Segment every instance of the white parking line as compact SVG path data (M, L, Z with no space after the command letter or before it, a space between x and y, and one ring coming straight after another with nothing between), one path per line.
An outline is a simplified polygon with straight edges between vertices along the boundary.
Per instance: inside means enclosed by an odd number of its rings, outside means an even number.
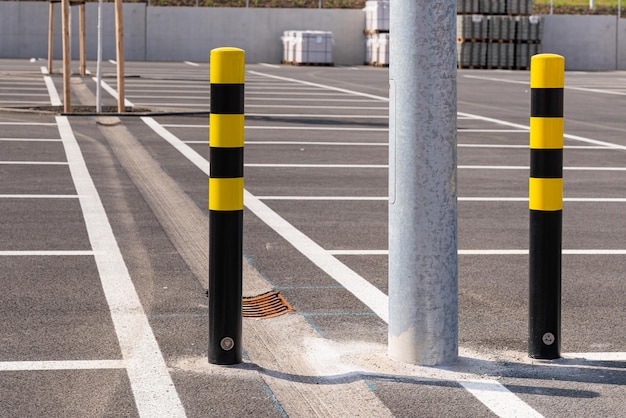
M0 371L4 372L9 371L40 371L63 370L90 370L113 369L122 369L126 368L125 362L121 360L71 360L67 361L10 361L0 362Z
M265 105L245 103L247 108L274 108L303 109L324 109L347 110L362 110L366 111L373 110L387 110L387 107L375 106L326 106L304 105L275 104L269 105Z
M340 261L333 255L324 249L249 192L244 189L244 203L247 208L280 235L317 266L350 292L367 306L384 321L388 323L388 296ZM465 384L462 377L457 381L481 402L494 412L498 413L502 411L507 414L502 416L538 416L535 411L498 382L489 380L481 380L482 384ZM209 162L194 150L161 126L151 118L142 118L143 121L171 144L191 161L209 177ZM484 389L488 387L489 393Z
M49 76L44 76L44 80L50 99L50 104L53 106L61 106L62 102L54 85L54 83L51 77Z
M571 90L604 94L615 95L626 95L626 92L621 91L612 89L600 89L580 87L566 85L564 90ZM529 86L528 81L522 81L505 79L493 77L489 77L470 75L463 75L464 78L479 79L489 81L493 81L506 83L513 84L520 84L524 85Z
M64 251L60 250L54 251L47 251L44 250L40 251L0 251L0 256L92 256L95 254L94 251Z
M369 94L341 88L311 82L284 77L268 74L262 73L255 71L248 71L248 73L259 76L269 78L281 80L291 82L298 84L311 86L320 89L329 90L351 95L363 97L373 98L379 100L388 101L388 99L381 96ZM286 89L291 90L291 88L286 87Z
M0 92L0 96L14 96L18 95L20 97L48 97L48 95L44 93L18 93L20 94L12 93L4 93Z
M257 199L262 200L282 200L305 201L387 201L389 197L371 196L305 196L256 196Z
M101 87L112 96L117 100L119 96L118 97L118 92L114 89L107 83L105 81L101 81ZM135 105L127 99L125 97L124 104L127 107L134 107ZM97 84L97 79L98 78L94 77L92 78Z
M262 95L264 98L272 96L297 96L301 98L309 98L309 96L319 96L330 97L328 96L337 97L351 97L344 93L335 93L319 92L316 90L310 90L312 91L298 92L287 91L281 92L274 92L270 91L266 92L256 91L246 91L246 97L253 95ZM277 98L273 98L272 100L279 99Z
M44 194L0 194L0 198L13 199L76 199L80 197L77 195L66 195Z
M524 249L469 249L467 250L458 250L458 255L471 255L475 256L484 255L528 255L530 250ZM626 249L566 249L562 250L562 255L626 255ZM332 255L353 255L358 256L381 255L388 255L388 250L361 250L358 249L354 250L325 250Z
M494 380L484 379L478 380L459 380L458 383L485 405L493 412L500 417L517 417L522 418L541 417L543 416L533 409L500 383Z
M38 101L26 100L28 101L20 100L0 100L0 104L22 105L47 105L49 101Z
M285 118L309 118L332 119L347 119L345 118L354 119L388 119L390 115L349 115L327 114L297 114L287 113L289 114L275 113L266 114L262 113L246 113L246 116L252 117Z
M377 288L335 258L307 236L295 228L279 215L246 190L244 190L244 205L284 238L304 255L313 261L317 266L328 274L350 291L382 319L386 322L388 321L388 307L387 296ZM152 118L142 117L142 120L158 134L173 146L209 177L209 162L202 156L183 142L177 137L162 127Z
M272 164L251 163L243 165L246 167L271 168L356 168L360 169L365 168L384 169L389 167L386 165L358 164Z
M6 122L0 121L0 125L9 126L58 126L54 123L42 122L12 122L14 121Z
M282 126L256 125L246 125L245 130L283 130L304 131L308 130L321 131L351 131L374 132L385 132L389 130L386 128L373 128L365 127L361 128L357 127L335 127L313 126L302 126L298 127ZM188 128L209 129L209 124L181 124L165 123L161 125L165 128Z
M320 142L312 141L263 141L247 140L244 145L293 145L316 146L364 146L387 147L388 145L387 143L365 142L336 142L318 141ZM185 143L198 143L201 141L185 141ZM207 143L203 141L203 143Z
M578 136L565 133L564 136L565 139L569 139L581 142L589 143L600 146L622 150L626 150L626 146L621 145L605 141L595 140L595 139ZM492 118L460 112L457 114L473 118L474 119L492 123L500 125L505 126L513 127L519 129L524 129L528 130L530 126L510 122L498 119Z
M378 165L368 164L286 164L278 163L274 164L270 163L266 164L256 163L245 164L246 167L297 168L367 168L384 169L388 168L388 165L382 164ZM498 166L476 165L459 165L457 168L461 170L465 169L474 170L529 170L529 166ZM568 171L626 171L626 167L563 167L563 170Z
M110 309L112 319L135 400L136 406L140 416L153 417L165 416L172 417L185 417L185 412L170 376L166 364L131 279L97 191L91 178L67 117L59 116L56 119L69 164L72 178L79 196L84 219L100 276L102 287Z
M564 353L562 356L567 359L582 359L590 361L615 362L613 361L622 362L626 361L626 352L590 352L588 353ZM620 370L624 370L621 367Z
M388 196L299 196L289 195L281 196L257 196L257 199L264 200L275 200L312 201L340 201L344 200L349 201L356 201L361 200L366 201L377 200L388 201ZM528 202L528 197L457 197L458 202ZM563 198L563 202L592 203L626 203L626 198Z
M61 139L49 138L21 138L7 137L5 138L0 138L0 141L23 142L61 142Z
M66 162L58 162L38 161L0 161L0 165L68 165L68 163Z
M340 103L338 102L347 103L378 103L379 101L374 100L370 99L354 98L343 98L339 99L319 98L306 98L306 101L309 102ZM302 97L285 97L277 98L255 97L246 97L246 103L253 101L278 101L282 102L297 101L302 101Z

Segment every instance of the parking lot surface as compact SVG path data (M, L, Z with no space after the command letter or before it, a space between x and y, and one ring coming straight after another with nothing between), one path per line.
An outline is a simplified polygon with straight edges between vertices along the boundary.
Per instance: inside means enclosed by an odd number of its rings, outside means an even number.
M0 60L0 245L1 279L0 415L7 416L515 416L623 416L626 391L626 312L622 306L626 290L626 138L622 112L626 103L626 73L566 73L562 285L562 360L535 361L527 357L528 319L528 128L530 97L528 72L458 70L458 137L459 363L443 367L421 367L391 361L387 355L387 287L388 69L370 67L296 67L250 63L246 68L244 296L277 289L295 311L268 319L244 319L244 364L226 367L210 365L207 360L207 213L209 64L126 62L127 113L99 116L90 111L97 89L92 76L72 77L73 101L82 112L61 114L62 74L46 74L44 60ZM116 105L115 65L104 63L104 105Z

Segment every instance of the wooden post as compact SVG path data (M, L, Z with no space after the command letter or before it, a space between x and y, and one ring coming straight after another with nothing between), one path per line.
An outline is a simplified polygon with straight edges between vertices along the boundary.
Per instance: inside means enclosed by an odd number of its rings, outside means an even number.
M115 0L115 11L116 33L116 52L117 74L118 105L118 112L122 113L125 111L124 82L124 40L123 21L122 0Z
M80 75L85 77L86 69L85 42L85 3L83 2L79 4L79 32L80 66Z
M52 74L53 70L53 63L54 41L54 35L53 37L54 31L53 29L54 25L54 1L50 1L49 6L49 23L48 46L48 74Z
M70 9L70 0L62 0L62 33L63 55L63 91L64 113L70 113L72 108L70 95L71 95L70 85L71 69L70 44L70 33L69 29Z

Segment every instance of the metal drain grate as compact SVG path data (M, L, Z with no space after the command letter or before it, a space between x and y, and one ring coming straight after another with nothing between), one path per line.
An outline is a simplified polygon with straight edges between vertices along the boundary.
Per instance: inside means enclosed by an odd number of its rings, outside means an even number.
M242 305L242 316L250 318L271 318L294 310L278 291L271 291L260 295L252 297L244 297Z

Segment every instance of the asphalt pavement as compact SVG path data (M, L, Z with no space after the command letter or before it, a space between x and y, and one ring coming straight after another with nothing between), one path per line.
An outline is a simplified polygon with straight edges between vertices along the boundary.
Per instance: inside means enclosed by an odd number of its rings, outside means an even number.
M522 71L458 70L459 362L436 368L397 363L387 357L387 279L388 69L372 67L294 67L285 65L249 64L246 68L244 263L244 297L276 289L293 309L292 313L265 319L244 319L244 363L236 366L212 366L207 361L208 302L206 296L208 264L207 208L209 64L126 62L127 113L98 115L91 111L97 88L92 75L72 77L72 101L82 111L64 114L57 100L63 89L59 62L53 74L47 74L45 60L0 60L0 280L5 291L0 294L0 416L187 416L191 417L236 416L622 416L626 391L626 313L623 302L626 291L626 140L623 111L626 100L626 72L566 73L562 285L562 360L544 361L528 359L528 178L529 72ZM104 62L104 106L116 105L115 64Z

